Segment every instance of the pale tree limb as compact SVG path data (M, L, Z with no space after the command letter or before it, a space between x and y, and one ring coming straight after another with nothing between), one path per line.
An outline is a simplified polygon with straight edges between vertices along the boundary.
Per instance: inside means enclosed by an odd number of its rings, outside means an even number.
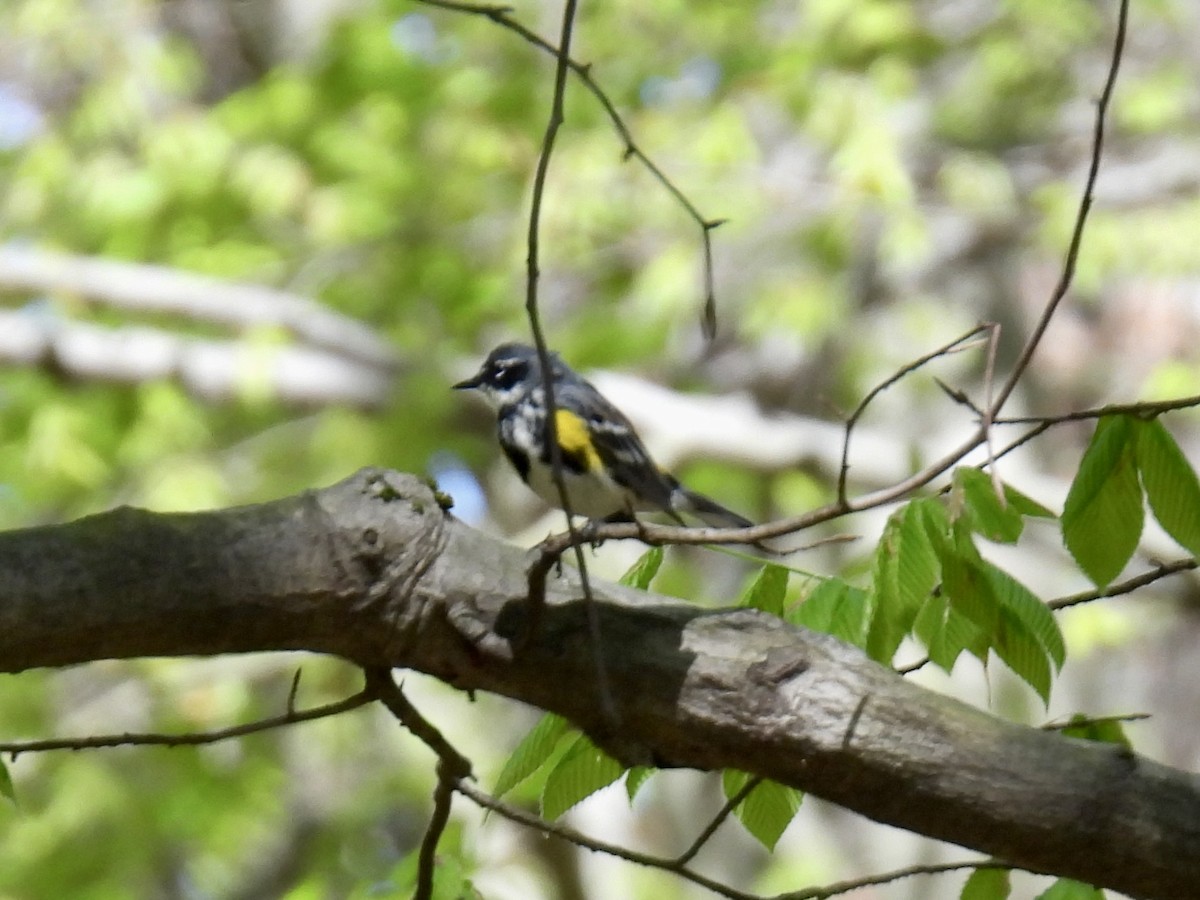
M433 493L415 478L368 469L333 487L264 505L188 515L166 515L122 509L63 525L0 534L0 671L67 665L99 659L301 649L337 655L367 668L402 667L427 672L458 688L503 694L567 717L623 763L712 770L733 768L793 786L885 823L972 848L1019 868L1066 876L1138 897L1188 897L1200 880L1200 777L1165 767L1116 746L1081 741L1008 722L913 684L832 637L793 627L760 611L699 609L671 599L593 580L592 587L605 638L601 649L621 724L616 731L601 710L579 580L571 573L548 578L542 627L515 655L512 642L525 625L528 556L461 524L441 510Z
M308 407L341 403L369 409L382 407L390 397L394 381L392 373L359 360L307 345L257 344L251 341L203 339L147 326L110 327L22 311L0 310L0 362L42 367L62 376L83 381L135 384L158 379L173 379L196 398L213 403L263 396L289 405Z
M11 243L0 245L0 290L74 295L125 311L175 315L194 321L215 323L240 329L270 326L282 328L311 345L387 371L394 370L398 361L395 349L367 325L333 311L308 298L266 286L226 281L162 266L59 253Z

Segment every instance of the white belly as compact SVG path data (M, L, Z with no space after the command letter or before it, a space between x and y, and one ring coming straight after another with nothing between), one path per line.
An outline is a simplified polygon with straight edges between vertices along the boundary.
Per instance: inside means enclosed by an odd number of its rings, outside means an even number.
M627 490L604 474L579 474L563 468L563 477L573 514L595 519L602 519L614 514L640 509L635 499ZM550 467L535 464L529 472L528 485L548 504L555 508L563 508L558 489L551 476Z

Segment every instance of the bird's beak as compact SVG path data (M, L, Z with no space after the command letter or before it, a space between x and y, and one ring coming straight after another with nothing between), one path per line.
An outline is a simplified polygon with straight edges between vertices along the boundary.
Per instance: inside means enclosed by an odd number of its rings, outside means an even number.
M481 385L483 377L481 372L470 378L452 385L452 389L457 390L461 390L476 389Z

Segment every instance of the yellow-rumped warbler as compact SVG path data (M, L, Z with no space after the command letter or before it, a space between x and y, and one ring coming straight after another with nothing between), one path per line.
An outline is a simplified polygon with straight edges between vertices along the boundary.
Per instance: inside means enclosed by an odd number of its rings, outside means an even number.
M676 478L657 467L629 420L588 382L551 353L556 434L561 453L562 475L573 513L596 520L629 521L637 511L662 511L682 522L681 514L691 514L716 527L748 527L754 523L680 484ZM456 389L478 389L497 412L497 434L502 449L524 482L551 506L561 507L559 492L553 481L542 372L537 350L524 344L508 343L493 349L475 376L452 386Z

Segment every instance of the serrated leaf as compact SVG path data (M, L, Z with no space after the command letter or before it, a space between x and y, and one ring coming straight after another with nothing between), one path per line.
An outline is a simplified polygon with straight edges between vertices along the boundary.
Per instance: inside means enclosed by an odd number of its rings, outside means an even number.
M931 661L949 673L955 664L959 655L966 647L964 640L968 635L978 635L978 631L968 624L970 631L960 628L956 630L949 627L950 618L954 617L960 622L965 623L965 619L951 609L941 592L936 592L929 597L914 621L913 632L925 646Z
M501 797L534 773L552 757L561 740L572 730L566 719L552 714L546 714L539 721L524 737L504 764L493 791L496 797Z
M0 796L7 798L16 807L17 801L14 784L13 784L10 773L5 763L0 758Z
M969 529L960 521L955 523L952 535L938 542L937 549L942 571L942 589L951 608L961 614L988 638L995 634L999 624L1001 605L993 590L984 561L972 542Z
M939 562L929 535L930 529L941 527L947 521L944 506L934 498L921 498L910 503L905 509L899 532L899 555L897 561L897 583L902 604L915 615L935 587L939 576Z
M869 655L880 662L889 663L903 639L913 627L914 620L934 586L938 577L937 558L931 546L930 532L939 529L945 520L945 512L937 501L926 498L913 501L891 515L887 523L873 560L873 585L869 604L870 620L866 648Z
M959 467L953 473L953 490L959 493L963 504L970 518L971 528L990 540L1003 543L1015 543L1021 535L1024 524L1021 512L1008 502L1007 493L1003 505L996 492L994 482L989 475L973 467Z
M1057 622L1049 607L1020 582L993 564L984 562L985 568L995 595L1004 608L1013 614L1020 623L1037 641L1054 662L1057 669L1061 670L1065 659L1065 644Z
M1108 719L1092 720L1080 714L1075 714L1067 726L1061 729L1061 733L1068 736L1096 742L1116 744L1130 750L1132 746L1126 735L1121 721L1114 719Z
M991 868L989 869L976 869L967 880L960 895L960 900L1007 900L1010 894L1010 871L1003 869Z
M897 559L899 552L899 534L903 510L898 510L889 517L872 560L872 583L869 606L870 618L866 650L870 657L881 663L890 663L907 630L900 621L901 606L897 581Z
M1011 507L1024 516L1034 518L1055 519L1059 517L1051 510L1010 485L1005 484L1004 489L1006 500Z
M619 578L619 583L641 590L648 590L653 579L660 569L664 556L664 551L661 546L649 547L626 573Z
M780 837L794 818L800 806L802 794L794 789L765 779L756 786L736 808L734 814L748 831L769 851L773 850ZM745 773L728 770L723 773L723 785L727 798L731 798L740 791L751 777Z
M1144 510L1134 450L1133 420L1124 416L1109 416L1101 419L1082 460L1065 502L1062 523L1064 543L1074 559L1097 587L1104 588L1121 572L1135 550L1143 528Z
M992 647L996 654L1016 674L1036 691L1044 703L1048 704L1051 685L1050 663L1046 651L1009 609L1001 608L997 631L992 641Z
M868 593L837 578L829 578L824 580L800 603L785 610L785 619L793 624L830 634L860 647L865 646L867 633Z
M1157 521L1171 537L1193 554L1200 554L1200 480L1173 438L1158 419L1151 421L1137 421L1136 426L1137 437L1136 448L1137 464L1150 506Z
M640 790L653 774L658 770L652 767L636 766L626 772L625 784L627 793L630 803L632 802Z
M1065 878L1058 880L1045 891L1038 895L1037 900L1104 900L1104 893L1095 887Z
M576 804L597 791L617 780L625 770L623 766L594 745L586 735L580 734L563 755L548 776L541 798L541 815L548 820L556 819Z
M785 599L788 582L789 570L776 564L767 564L760 570L742 598L740 605L761 610L779 617L783 616Z

